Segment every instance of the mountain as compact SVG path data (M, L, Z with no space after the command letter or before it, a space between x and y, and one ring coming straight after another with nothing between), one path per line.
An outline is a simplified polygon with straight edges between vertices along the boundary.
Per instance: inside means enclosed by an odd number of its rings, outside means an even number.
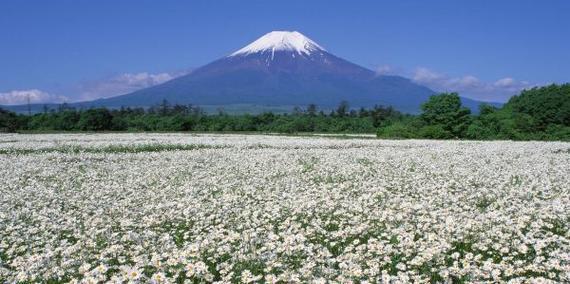
M404 77L378 75L373 71L340 58L330 53L318 44L299 32L273 31L231 54L195 70L189 74L158 85L133 92L129 94L71 105L86 107L99 106L113 107L130 106L149 106L157 104L165 99L172 103L206 106L218 106L247 105L267 107L286 106L303 106L314 103L323 109L332 108L342 101L348 101L351 107L371 107L375 105L391 105L402 111L415 113L419 111L419 106L435 92ZM479 102L467 99L462 99L468 107L476 108Z

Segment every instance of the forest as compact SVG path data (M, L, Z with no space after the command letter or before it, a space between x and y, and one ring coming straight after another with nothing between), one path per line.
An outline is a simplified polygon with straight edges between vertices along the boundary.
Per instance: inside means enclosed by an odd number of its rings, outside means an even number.
M254 132L297 133L375 133L381 138L425 139L520 140L570 140L570 84L551 85L522 91L499 108L486 104L481 105L478 113L473 113L467 108L462 106L458 93L443 93L433 96L421 106L421 112L416 115L402 113L389 106L378 106L368 109L351 109L349 102L343 101L332 111L319 110L317 106L295 107L291 113L281 114L272 113L231 115L221 111L215 114L207 114L199 106L185 105L172 105L165 101L158 105L148 108L135 108L125 107L118 109L95 108L87 109L74 109L63 103L57 110L47 110L33 115L19 114L0 109L0 132L68 132L89 131L170 132L183 131L206 132Z

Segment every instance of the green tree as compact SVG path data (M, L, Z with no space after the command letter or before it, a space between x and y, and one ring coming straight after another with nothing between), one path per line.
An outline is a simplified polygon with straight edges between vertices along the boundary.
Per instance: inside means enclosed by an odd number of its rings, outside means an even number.
M512 110L514 115L520 115L519 120L531 120L532 125L525 125L529 131L544 131L552 124L570 126L570 84L556 85L554 84L549 86L527 90L523 91L519 96L512 97L507 104Z
M78 112L74 110L70 109L62 108L62 111L61 111L57 113L56 112L57 118L55 122L54 129L67 131L71 131L76 129L77 128L77 124L80 118L80 116Z
M308 115L313 117L316 116L317 110L317 105L315 104L309 104L307 107L307 113Z
M347 115L349 110L349 104L348 102L343 100L343 101L340 102L336 110L336 115L340 117L343 117Z
M98 108L96 109L91 109L81 112L80 118L78 124L79 130L92 131L96 131L111 130L112 122L113 117L108 109L102 108Z
M429 125L422 127L419 131L419 136L423 138L434 139L449 139L453 138L452 133L448 131L446 131L442 125Z
M21 128L18 118L16 114L12 112L4 110L0 108L0 132L14 132Z
M442 93L442 94L431 96L428 101L421 105L422 113L420 116L421 120L428 126L439 125L443 131L447 132L450 137L464 137L470 122L470 111L468 108L462 107L460 98L457 93Z
M377 137L384 138L405 138L403 139L416 138L417 136L417 129L411 126L410 122L396 122L389 125L379 128L377 132Z

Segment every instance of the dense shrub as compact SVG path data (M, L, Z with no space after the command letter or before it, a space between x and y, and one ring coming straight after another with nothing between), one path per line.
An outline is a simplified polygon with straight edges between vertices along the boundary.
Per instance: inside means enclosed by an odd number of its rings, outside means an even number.
M453 138L453 133L445 129L443 125L428 125L423 127L422 127L419 132L419 136L423 138L434 139L448 139Z
M0 109L0 132L13 132L19 129L19 125L20 127L18 118L14 113L10 112Z
M441 93L443 94L431 96L428 101L421 105L422 111L420 117L428 127L424 132L428 135L442 136L439 139L457 137L464 137L466 131L469 125L470 119L470 111L468 108L462 107L460 98L457 93Z
M165 101L158 105L148 109L138 108L122 108L118 110L110 110L102 108L83 110L76 110L63 105L56 111L48 111L30 116L17 114L0 109L0 132L10 132L27 130L36 131L198 131L267 132L293 133L304 132L341 133L376 133L379 138L410 138L451 139L462 138L483 140L489 139L536 140L570 140L570 83L526 90L513 97L500 109L487 104L481 104L478 115L472 115L468 109L462 106L458 93L445 93L432 96L421 106L422 112L418 115L405 115L389 107L377 106L371 109L350 109L348 102L342 102L335 110L328 114L318 110L316 105L309 105L306 110L296 107L291 114L264 113L256 115L230 115L222 113L206 115L199 107L175 105L171 106Z
M90 131L97 131L108 130L112 129L112 125L113 117L110 112L110 111L104 108L100 108L96 109L90 109L81 114L78 122L77 123L77 127L79 130ZM66 128L62 130L67 130Z
M417 137L417 133L416 133L415 129L408 124L400 122L396 122L387 126L379 128L377 132L377 136L383 138L413 138Z
M214 131L251 132L255 131L288 133L309 132L342 133L374 133L379 125L390 120L397 120L405 116L392 108L379 106L369 109L347 111L347 106L345 102L338 109L331 113L316 112L315 106L310 107L307 111L297 108L295 114L284 114L264 113L257 115L244 114L240 115L230 115L222 113L207 115L197 107L177 106L170 106L164 102L160 105L149 109L138 109L124 108L117 110L110 110L102 108L83 110L77 110L62 106L58 111L48 111L30 116L24 115L17 115L11 112L3 111L0 117L0 130L9 132L25 130L40 131Z

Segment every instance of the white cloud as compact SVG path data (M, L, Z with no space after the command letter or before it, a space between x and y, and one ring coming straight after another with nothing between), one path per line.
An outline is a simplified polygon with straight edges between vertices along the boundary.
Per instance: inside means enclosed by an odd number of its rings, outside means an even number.
M105 79L94 81L84 82L77 87L79 96L76 100L90 100L126 94L137 90L149 87L166 82L177 77L189 73L187 72L183 72L163 73L153 74L145 72L139 73L127 73Z
M67 101L67 97L54 95L37 89L31 89L27 90L14 90L6 92L0 92L0 105L10 105L27 104L29 99L29 103L61 103Z
M417 83L428 87L437 92L457 92L462 96L477 100L493 102L505 102L511 97L518 94L524 89L528 89L537 86L537 84L532 84L527 81L520 81L510 77L502 78L493 82L485 82L473 75L456 76L452 76L424 67L418 67L412 70L407 70L388 65L381 65L375 69L378 75L398 75L407 77Z
M516 81L512 78L508 77L506 78L500 79L495 82L494 85L494 86L499 87L511 87L515 85L516 83Z
M454 91L478 88L482 87L484 84L477 77L470 75L459 77L450 77L444 74L436 72L424 67L418 67L414 72L412 78L415 82L426 85L440 91L448 91L446 90Z
M444 77L443 75L426 68L422 67L418 67L415 71L412 79L417 82L422 83L438 82L445 78Z
M376 73L379 75L392 75L396 74L396 72L395 68L389 65L383 65L376 68Z
M468 75L457 77L450 76L445 74L434 71L424 67L417 67L411 74L412 80L420 84L427 86L435 91L448 92L458 92L462 96L478 100L487 101L504 102L508 100L511 96L516 95L521 91L535 86L526 81L519 81L510 77L506 77L493 82L485 82L472 75Z
M136 73L126 73L98 80L88 81L56 90L48 92L36 89L22 90L13 90L6 92L0 92L0 105L12 105L27 104L29 97L30 103L58 103L69 102L86 101L126 94L141 89L160 84L175 78L190 73L187 71L158 73L154 74L146 72ZM60 94L66 94L66 96L58 95Z

